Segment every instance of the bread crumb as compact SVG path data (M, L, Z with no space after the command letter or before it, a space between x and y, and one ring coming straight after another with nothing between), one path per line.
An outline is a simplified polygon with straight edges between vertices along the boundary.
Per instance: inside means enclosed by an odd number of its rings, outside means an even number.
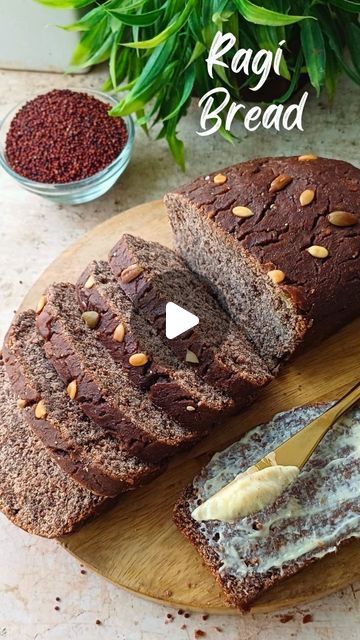
M179 614L177 615L183 615L184 614L184 610L183 609L179 609L177 613Z
M195 639L203 637L205 637L207 633L200 629L196 629L198 630L195 630L194 635Z
M185 630L187 627L187 625L186 624L182 624L180 628L181 630Z
M62 599L58 596L54 599L58 602L62 601L60 600Z
M310 614L306 614L306 616L305 614L302 621L304 625L305 624L309 623L313 621L313 616Z
M87 575L85 574L87 573L85 569L81 569L80 573L83 575Z
M101 625L102 624L101 620L97 619L96 618L95 624L97 625Z
M190 618L190 616L191 614L187 612L184 614L185 619L186 618Z
M164 597L171 597L173 594L174 593L170 590L166 590L164 593Z
M60 608L57 604L54 608L55 611L60 611Z
M286 623L294 619L294 615L290 614L285 614L280 616L280 622L282 623Z
M204 614L203 616L202 614L202 618L205 622L209 617L209 614Z

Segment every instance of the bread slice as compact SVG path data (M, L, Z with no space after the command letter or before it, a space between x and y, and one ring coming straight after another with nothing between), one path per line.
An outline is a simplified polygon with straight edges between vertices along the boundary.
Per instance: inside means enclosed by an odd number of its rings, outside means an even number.
M115 361L121 364L135 385L144 390L148 390L151 401L178 422L191 428L195 425L197 429L208 428L221 418L234 411L234 402L230 397L201 381L192 370L182 364L163 342L156 332L134 308L132 304L120 287L107 262L101 261L93 261L78 279L77 290L81 310L98 312L99 319L95 330L98 339L107 347ZM131 356L140 353L145 354L148 359L144 366L131 366ZM91 288L86 284L90 282Z
M163 340L184 364L190 359L194 364L189 364L208 384L213 385L231 395L240 407L252 396L272 379L270 372L240 330L232 323L207 289L195 275L191 273L177 254L164 246L125 234L110 252L109 262L114 275L118 278L123 289L135 306L155 328ZM169 341L165 334L167 302L172 302L184 308L199 317L200 321L196 327Z
M301 156L257 159L229 167L209 176L204 176L167 194L165 200L177 248L190 268L205 279L234 320L241 325L268 365L273 368L293 353L305 339L314 341L324 337L360 314L360 169L344 162L322 158L307 159ZM321 258L308 252L313 245L322 247ZM245 206L248 217L243 217Z
M49 538L62 536L69 533L108 504L108 499L94 494L75 483L56 463L47 453L45 448L29 427L22 411L18 409L16 400L12 393L11 387L6 375L2 360L0 360L0 508L9 520L29 533Z
M128 455L118 438L106 433L83 414L77 403L70 399L62 382L45 354L43 340L36 331L34 311L26 311L16 317L6 336L3 349L3 356L7 373L20 404L24 405L23 414L30 427L62 469L75 480L93 492L104 496L114 496L149 480L160 472L160 467ZM41 401L47 413L43 418L36 417L36 412Z
M75 286L65 283L60 283L49 287L46 293L46 303L37 318L37 325L40 333L46 341L45 348L47 355L63 381L68 385L72 383L75 399L87 415L106 432L117 436L129 454L138 456L145 461L156 463L199 440L199 433L180 426L153 405L147 396L132 385L122 367L114 362L106 348L97 341L95 333L85 323L78 308Z
M229 523L217 520L197 522L190 515L195 508L266 454L325 410L329 405L300 407L277 415L268 423L254 429L224 451L217 453L186 490L174 509L174 520L180 530L196 548L222 588L229 602L245 612L254 600L274 585L328 554L335 553L339 547L352 538L360 538L360 465L359 434L360 408L353 409L338 421L317 448L293 484L271 505L256 513Z

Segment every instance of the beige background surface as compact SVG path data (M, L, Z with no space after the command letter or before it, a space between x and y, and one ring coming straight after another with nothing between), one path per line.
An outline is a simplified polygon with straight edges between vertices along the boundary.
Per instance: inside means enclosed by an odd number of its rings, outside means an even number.
M317 603L290 612L291 619L283 618L284 613L232 619L213 616L204 621L200 615L193 614L187 619L173 611L174 620L167 618L169 609L141 600L116 588L90 572L82 573L80 565L53 542L33 538L16 529L0 515L0 636L13 640L118 639L131 640L173 638L193 638L196 628L205 631L208 638L281 640L294 637L309 640L357 640L360 621L360 585L353 585L343 592L329 597ZM12 315L30 286L49 263L66 247L98 223L130 206L160 197L167 188L186 179L170 160L165 143L150 141L138 131L133 159L124 177L109 194L93 204L76 207L65 207L52 204L22 191L4 173L0 174L1 243L0 248L0 332L2 337ZM280 134L272 132L241 133L241 141L231 146L215 136L200 140L195 134L199 115L195 105L180 131L187 144L188 152L187 176L191 177L230 163L258 155L302 153L310 151L349 160L360 167L358 111L360 90L344 81L332 110L313 98L306 111L304 121L305 131ZM72 78L43 74L0 71L0 117L14 104L25 97L58 86L100 86L98 74ZM305 625L302 618L310 612L314 620ZM102 625L95 625L97 619L102 621Z

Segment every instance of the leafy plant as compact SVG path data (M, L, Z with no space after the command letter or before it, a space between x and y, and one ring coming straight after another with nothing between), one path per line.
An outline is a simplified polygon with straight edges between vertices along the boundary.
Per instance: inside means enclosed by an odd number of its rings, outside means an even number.
M360 1L350 0L270 0L263 2L244 0L109 0L95 3L91 0L36 0L41 3L56 8L85 8L85 12L79 21L64 28L82 32L81 39L73 54L72 65L82 68L108 61L109 77L103 88L111 93L128 92L110 112L116 117L135 113L138 123L146 130L158 122L162 125L158 137L166 139L177 163L184 168L184 147L176 132L178 122L186 114L192 95L201 96L213 87L226 85L235 100L241 98L254 81L254 77L236 78L229 68L217 67L213 81L208 77L204 59L216 32L234 33L241 47L257 50L263 48L275 51L280 40L286 40L284 58L280 69L283 89L276 97L277 102L287 102L298 88L300 82L308 79L318 95L324 88L332 101L340 73L346 73L355 83L360 84L360 28L359 23ZM219 132L226 138L232 137L222 128Z

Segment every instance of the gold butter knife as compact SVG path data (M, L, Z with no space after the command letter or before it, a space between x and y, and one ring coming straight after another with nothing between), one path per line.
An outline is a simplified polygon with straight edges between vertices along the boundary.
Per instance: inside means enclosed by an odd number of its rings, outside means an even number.
M277 465L295 466L301 469L305 464L325 435L338 419L342 415L360 399L360 384L357 384L330 408L322 414L285 441L270 453L261 459L250 468L254 469L261 470L267 467Z

